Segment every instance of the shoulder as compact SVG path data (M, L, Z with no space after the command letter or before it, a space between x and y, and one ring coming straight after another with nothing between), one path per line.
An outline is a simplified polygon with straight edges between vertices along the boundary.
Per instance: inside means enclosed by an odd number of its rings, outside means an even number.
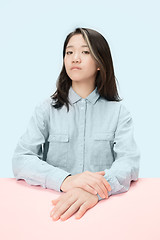
M53 99L52 99L49 97L48 97L44 99L39 101L39 103L38 101L35 108L40 110L45 111L49 110L52 105Z
M41 100L35 104L33 115L37 117L36 118L45 120L46 121L50 120L49 119L50 113L50 109L52 105L51 106L52 102L52 99L49 97L46 98L42 100Z
M101 105L105 107L105 108L111 110L109 111L124 112L129 113L129 111L124 102L122 101L110 101L103 98L100 98L99 102L100 104Z
M118 102L116 101L109 101L105 99L101 98L99 103L100 103L98 107L98 108L100 107L102 112L105 113L113 120L113 119L117 121L118 122L122 120L129 119L133 118L132 117L130 111L126 105L123 101L123 100Z

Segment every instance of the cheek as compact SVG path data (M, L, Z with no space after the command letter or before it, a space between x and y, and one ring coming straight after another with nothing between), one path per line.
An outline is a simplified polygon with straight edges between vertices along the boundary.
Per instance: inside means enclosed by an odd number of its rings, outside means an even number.
M89 66L90 72L95 73L97 71L97 67L96 67L95 63L92 62L89 64L90 68Z
M93 68L91 69L97 69L97 66L95 61L91 58L88 60L88 64Z
M66 64L66 59L64 59L63 61L65 68L66 66L67 62Z
M69 67L68 63L65 59L64 61L64 65L67 72L69 68Z

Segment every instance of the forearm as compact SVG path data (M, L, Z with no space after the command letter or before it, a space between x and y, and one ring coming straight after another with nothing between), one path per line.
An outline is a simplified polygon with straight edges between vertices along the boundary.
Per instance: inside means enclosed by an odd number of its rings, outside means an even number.
M138 180L139 170L139 165L140 155L138 151L137 150L137 154L133 157L131 157L127 159L123 158L123 160L119 159L120 160L115 161L110 169L105 169L105 174L104 176L110 185L112 190L109 193L108 191L108 196L109 196L122 193L127 191L129 190L131 181L135 181ZM99 195L98 197L100 201L102 199Z
M17 148L13 156L12 163L13 172L16 179L24 179L28 184L35 185L40 185L45 188L53 189L57 191L60 191L60 187L65 178L70 174L70 173L63 170L59 168L53 166L42 160L37 156L32 154L27 154L27 151L20 154L19 153L18 148Z
M112 195L122 193L128 191L130 186L131 181L135 181L138 180L139 171L140 157L140 152L134 138L133 127L133 121L131 116L127 109L123 106L121 106L121 110L119 115L119 119L115 133L115 136L113 148L113 152L114 160L111 167L109 169L105 169L105 174L104 176L110 185L112 190L109 192L109 196Z

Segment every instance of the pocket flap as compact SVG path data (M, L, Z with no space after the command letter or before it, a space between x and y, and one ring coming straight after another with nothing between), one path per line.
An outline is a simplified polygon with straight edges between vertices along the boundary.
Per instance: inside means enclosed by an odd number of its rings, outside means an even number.
M68 142L69 140L68 134L52 134L48 136L50 137L48 139L49 143L50 141L61 142Z
M95 133L94 136L94 140L106 140L110 141L114 140L114 132L109 132L105 133Z

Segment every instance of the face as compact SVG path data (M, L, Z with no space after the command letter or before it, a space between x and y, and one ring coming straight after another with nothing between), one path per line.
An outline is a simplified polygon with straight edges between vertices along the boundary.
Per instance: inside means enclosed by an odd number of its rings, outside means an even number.
M97 73L97 68L98 68L94 59L91 55L91 54L86 42L81 34L79 34L71 37L66 47L65 55L64 59L64 63L66 71L68 75L72 81L89 81L93 83L95 80ZM73 67L78 67L78 69L76 68L74 69Z

